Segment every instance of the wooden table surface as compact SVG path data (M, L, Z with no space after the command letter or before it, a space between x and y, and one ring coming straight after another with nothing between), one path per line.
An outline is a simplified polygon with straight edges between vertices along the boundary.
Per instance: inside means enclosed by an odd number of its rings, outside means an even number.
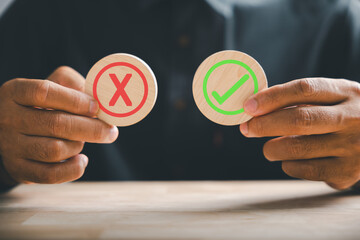
M293 239L360 239L360 194L352 192L338 192L319 182L295 181L260 181L210 182L94 182L84 183L80 182L57 185L22 185L10 192L0 196L0 239L163 239Z

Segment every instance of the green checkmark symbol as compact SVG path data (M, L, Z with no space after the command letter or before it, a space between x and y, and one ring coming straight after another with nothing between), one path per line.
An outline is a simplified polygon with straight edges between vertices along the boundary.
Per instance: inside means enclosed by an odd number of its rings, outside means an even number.
M221 105L231 96L249 79L249 75L247 74L245 74L241 79L236 82L223 96L221 96L217 93L219 92L214 91L213 90L212 95L219 104Z
M213 103L209 97L207 88L207 84L209 79L211 75L217 68L227 64L235 64L247 70L247 75L251 76L252 82L253 82L254 90L253 92L254 94L258 92L258 83L256 75L250 67L244 63L240 61L231 59L227 59L229 60L224 60L219 62L215 64L209 69L204 78L203 83L203 91L204 97L209 106L216 111L221 114L228 115L235 115L240 114L244 112L243 108L235 110L227 111L229 110L224 110L218 107ZM223 97L218 96L218 99L224 98L223 102L227 99L235 92L238 87L235 86L235 91L228 92L230 96L226 97L227 92ZM241 81L241 78L235 85L239 83L240 87L246 80ZM217 79L217 81L220 81L224 79L222 79Z

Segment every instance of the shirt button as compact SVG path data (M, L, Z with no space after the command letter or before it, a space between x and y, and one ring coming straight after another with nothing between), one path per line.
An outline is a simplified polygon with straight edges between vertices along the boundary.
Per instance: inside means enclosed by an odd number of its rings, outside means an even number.
M189 36L184 34L184 35L179 36L178 41L178 45L183 48L185 48L189 46L190 42L190 38Z
M179 99L175 101L174 106L176 110L181 111L185 110L186 106L186 102L182 99Z
M218 148L222 146L223 144L224 139L223 132L219 130L215 130L213 137L213 143L214 147Z

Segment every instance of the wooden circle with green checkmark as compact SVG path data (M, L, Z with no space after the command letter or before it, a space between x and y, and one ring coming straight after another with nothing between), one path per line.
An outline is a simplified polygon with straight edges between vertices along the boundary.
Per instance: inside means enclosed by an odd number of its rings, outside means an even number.
M198 68L194 76L193 85L193 94L196 104L201 112L209 119L214 122L223 125L238 125L251 119L252 117L244 112L243 105L246 99L261 90L267 87L267 80L264 71L260 65L255 59L248 55L238 51L228 50L215 53L203 61Z

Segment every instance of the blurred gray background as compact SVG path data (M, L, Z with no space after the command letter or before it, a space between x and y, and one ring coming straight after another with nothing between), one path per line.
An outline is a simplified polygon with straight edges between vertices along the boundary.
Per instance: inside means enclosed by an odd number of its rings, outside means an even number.
M3 13L7 8L13 1L14 0L0 0L0 17L1 17Z

